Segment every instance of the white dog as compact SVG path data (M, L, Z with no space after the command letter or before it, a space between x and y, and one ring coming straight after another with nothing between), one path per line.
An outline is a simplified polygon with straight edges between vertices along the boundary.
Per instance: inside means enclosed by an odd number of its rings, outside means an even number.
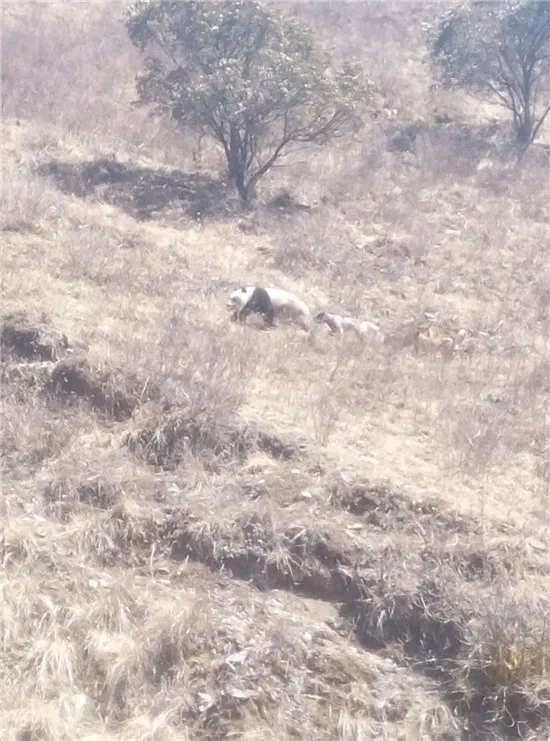
M351 331L361 338L364 338L373 333L378 336L381 336L379 327L375 324L366 320L361 321L350 317L344 317L340 315L321 311L314 318L314 322L318 324L324 323L329 327L331 334L335 334L341 337L346 333Z

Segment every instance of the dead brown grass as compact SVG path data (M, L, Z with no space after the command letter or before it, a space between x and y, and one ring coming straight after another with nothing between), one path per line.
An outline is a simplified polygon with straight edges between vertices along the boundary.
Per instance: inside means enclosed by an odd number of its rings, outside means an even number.
M137 62L117 22L118 5L70 8L53 3L3 7L2 377L2 656L0 660L1 736L9 741L267 739L457 741L520 736L540 741L549 735L548 474L548 243L547 154L535 146L517 170L510 170L497 126L490 142L483 127L494 112L430 90L420 24L434 9L383 3L284 6L311 21L319 35L340 54L356 50L376 84L379 114L356 140L288 160L267 179L257 210L243 215L219 188L217 152L130 106ZM301 295L314 311L325 309L376 321L387 339L382 345L320 334L311 340L287 326L264 333L229 322L223 298L236 285L251 282L275 284ZM414 354L414 333L431 325L468 328L472 350L447 359Z

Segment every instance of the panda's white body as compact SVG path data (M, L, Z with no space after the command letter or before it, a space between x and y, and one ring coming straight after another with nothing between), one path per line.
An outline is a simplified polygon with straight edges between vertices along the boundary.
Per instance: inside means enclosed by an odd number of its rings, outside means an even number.
M295 322L304 329L308 330L311 322L311 315L309 307L300 299L293 294L282 289L274 288L265 288L266 291L272 303L276 318L285 318ZM238 289L229 296L228 305L237 311L243 308L249 300L254 292L255 286L246 286L248 287Z

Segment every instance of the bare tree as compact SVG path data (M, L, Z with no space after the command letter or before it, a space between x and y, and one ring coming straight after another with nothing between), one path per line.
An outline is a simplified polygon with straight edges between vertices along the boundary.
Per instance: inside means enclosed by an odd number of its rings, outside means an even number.
M546 0L501 0L497 2L481 0L461 5L440 17L431 39L431 57L445 85L462 87L493 99L511 112L517 143L525 148L533 142L550 111L550 3Z

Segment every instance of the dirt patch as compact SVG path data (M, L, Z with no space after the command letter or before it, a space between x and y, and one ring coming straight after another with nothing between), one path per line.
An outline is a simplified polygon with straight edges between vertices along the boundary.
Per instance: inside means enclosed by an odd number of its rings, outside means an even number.
M287 507L298 501L311 500L314 495L309 490L313 488L311 479L307 471L297 467L295 462L285 463L277 462L272 458L266 457L270 463L262 465L259 471L254 468L254 461L257 460L257 456L266 454L260 453L251 455L248 462L233 480L239 490L239 494L243 499L254 500L264 499L283 507Z
M69 347L68 339L65 335L52 329L44 322L32 323L24 313L4 315L0 323L0 348L3 356L33 361L57 361Z
M77 356L60 361L54 368L47 388L48 392L59 399L71 402L79 399L87 401L96 410L118 421L129 419L135 408L144 402L159 395L158 390L151 384L143 381L121 371L117 373L107 368L99 369L93 368L85 356Z

